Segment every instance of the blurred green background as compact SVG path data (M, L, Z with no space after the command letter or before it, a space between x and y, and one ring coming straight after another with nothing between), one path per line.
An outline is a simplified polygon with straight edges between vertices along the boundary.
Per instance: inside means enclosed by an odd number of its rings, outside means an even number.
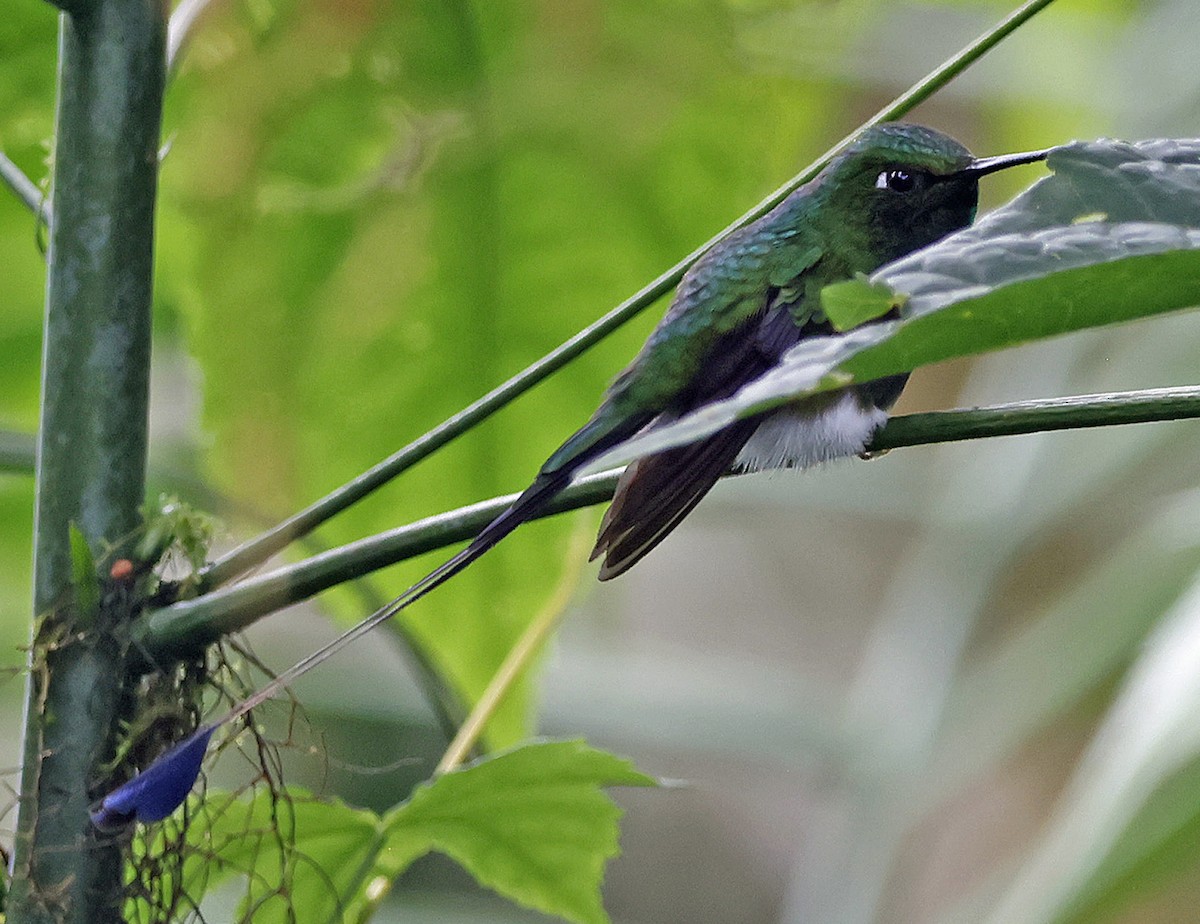
M490 729L495 745L538 732L588 738L685 787L623 793L625 855L611 866L605 896L615 922L1193 921L1200 896L1200 784L1196 775L1200 655L1183 643L1200 607L1189 592L1200 565L1200 427L1179 423L895 451L881 460L723 483L668 542L623 580L599 587L586 568L538 690L523 688ZM542 355L698 245L1009 9L1010 3L855 0L685 2L349 0L212 0L191 36L168 93L159 228L151 482L220 509L227 545L347 480ZM910 118L954 134L978 153L1003 153L1081 138L1195 135L1200 106L1200 8L1192 1L1061 0ZM522 486L547 454L584 419L661 312L656 308L532 393L320 532L328 546ZM446 743L399 649L381 633L300 684L319 754L296 747L294 778L381 809L429 773ZM1197 381L1200 321L1185 314L918 371L896 412ZM563 560L573 534L595 530L592 510L532 526L412 612L413 627L462 691L479 692L501 648L581 562ZM0 314L0 429L31 433L36 425L43 274L36 222L14 197L0 194L4 310ZM55 15L37 0L11 0L0 22L0 147L38 181L45 177L53 104ZM0 473L0 647L15 668L28 635L32 477ZM424 861L399 883L380 921L535 921L473 887L448 861ZM281 668L366 608L345 592L275 616L249 633L258 653ZM21 681L0 688L5 767L15 767ZM379 574L372 591L389 597L424 572L438 555ZM1001 202L1038 174L1036 168L986 181L984 206Z

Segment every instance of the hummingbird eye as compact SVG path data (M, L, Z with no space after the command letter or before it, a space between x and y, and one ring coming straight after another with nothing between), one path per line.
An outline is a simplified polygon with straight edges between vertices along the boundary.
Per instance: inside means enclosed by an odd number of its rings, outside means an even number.
M878 189L885 189L902 193L911 191L916 186L916 177L912 172L898 168L894 168L880 172L874 185Z

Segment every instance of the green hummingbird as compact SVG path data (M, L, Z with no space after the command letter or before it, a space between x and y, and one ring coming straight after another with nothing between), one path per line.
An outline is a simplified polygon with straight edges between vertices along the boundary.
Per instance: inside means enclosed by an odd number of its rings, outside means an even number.
M421 594L460 570L537 512L592 460L642 430L666 423L730 395L776 366L786 351L803 339L835 333L821 309L820 292L826 285L872 271L971 224L977 209L980 176L1045 158L1046 151L977 159L955 139L920 125L888 122L865 130L813 180L793 192L768 214L722 239L686 272L666 313L631 364L617 376L591 419L548 458L528 489L457 556L423 582ZM623 471L591 557L602 557L600 581L624 573L664 539L727 471L806 466L862 452L900 394L906 373L819 395L739 421L698 442L638 459Z
M821 308L820 291L828 284L874 270L972 223L976 212L979 178L995 171L1044 159L1046 151L979 159L949 136L918 125L888 122L865 130L812 181L794 191L769 213L719 241L685 273L667 313L629 366L615 378L593 416L549 457L526 490L463 549L385 607L284 672L221 719L202 728L133 779L104 798L92 818L103 829L135 818L150 822L164 817L180 804L196 778L205 747L216 727L245 713L331 655L460 572L544 508L592 460L631 437L728 396L776 366L788 349L804 339L834 333ZM730 468L801 467L862 452L900 394L908 375L897 375L806 398L736 423L700 441L639 459L625 468L602 524L592 557L603 557L600 580L621 575L663 540Z
M805 339L835 333L821 309L820 292L826 285L869 272L972 224L977 209L979 178L996 171L1045 159L1047 150L978 159L951 137L914 123L883 123L864 130L811 181L795 190L766 215L721 239L684 274L669 308L631 364L615 378L593 416L548 457L528 488L463 549L379 611L310 657L317 662L461 572L523 523L536 516L589 463L636 434L674 420L733 393L775 367L788 349ZM624 469L591 556L604 558L598 575L603 581L624 573L664 539L731 468L801 467L862 452L900 394L908 375L897 375L810 397L735 423L695 443L640 458Z

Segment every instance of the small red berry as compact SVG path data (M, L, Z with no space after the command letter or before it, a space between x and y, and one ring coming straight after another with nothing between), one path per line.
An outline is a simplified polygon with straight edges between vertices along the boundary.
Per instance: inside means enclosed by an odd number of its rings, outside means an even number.
M114 560L110 570L110 576L113 580L120 581L131 577L134 571L134 566L132 561L125 558Z

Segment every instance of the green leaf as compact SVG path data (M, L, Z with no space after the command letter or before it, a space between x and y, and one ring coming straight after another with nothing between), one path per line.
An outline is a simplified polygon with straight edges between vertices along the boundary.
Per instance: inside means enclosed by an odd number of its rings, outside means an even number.
M906 298L893 292L889 286L880 282L872 282L865 276L861 274L854 279L824 287L821 293L821 299L823 311L836 330L844 332L881 317L904 306Z
M348 903L363 892L369 883L366 876L380 849L380 819L372 812L352 808L338 801L318 801L301 792L289 793L289 799L276 810L260 791L250 803L238 803L244 809L223 814L213 834L227 838L218 854L219 863L247 873L247 891L239 909L244 913L253 907L253 921L285 924L296 919L314 922L341 921ZM279 837L291 845L288 851L279 850Z
M800 343L779 367L731 397L631 442L596 463L596 468L699 439L734 422L810 393L904 371L953 357L976 354L1060 334L1200 305L1200 140L1156 140L1130 144L1119 142L1074 143L1052 151L1047 162L1054 173L972 227L883 268L871 277L872 285L885 285L906 303L904 318Z
M601 786L655 786L655 780L635 770L628 761L589 747L581 741L531 743L444 775L418 789L410 800L385 816L387 848L382 860L396 873L427 851L436 850L456 859L482 884L522 904L582 924L600 924L609 920L601 904L600 887L606 862L619 853L617 841L620 810L602 791Z
M255 924L365 920L390 889L391 882L423 854L438 850L459 862L482 884L522 904L583 924L607 921L599 891L606 862L617 854L619 809L601 789L608 786L650 786L656 783L626 761L576 741L530 743L442 776L417 788L411 799L381 817L336 801L318 801L302 790L290 789L275 805L260 788L248 799L210 791L203 800L192 799L187 839L192 850L179 873L181 888L198 903L203 892L233 878L245 878L242 912L253 907ZM163 850L162 829L157 828L150 843L137 843L134 859Z
M69 527L69 536L72 566L71 573L71 580L80 617L90 622L99 606L100 596L100 585L95 562L88 541L80 529L72 522Z
M366 878L381 847L381 821L373 812L353 808L335 800L319 800L300 789L289 789L275 802L259 787L248 797L236 797L227 792L209 790L203 799L189 799L186 854L179 868L157 858L179 847L168 843L163 825L142 828L133 846L133 877L143 865L152 879L147 895L168 895L177 888L198 906L205 893L234 878L245 881L237 920L252 920L259 924L306 924L353 920L345 915L349 902L369 891L371 884ZM157 920L144 898L134 897L125 916L130 921Z

